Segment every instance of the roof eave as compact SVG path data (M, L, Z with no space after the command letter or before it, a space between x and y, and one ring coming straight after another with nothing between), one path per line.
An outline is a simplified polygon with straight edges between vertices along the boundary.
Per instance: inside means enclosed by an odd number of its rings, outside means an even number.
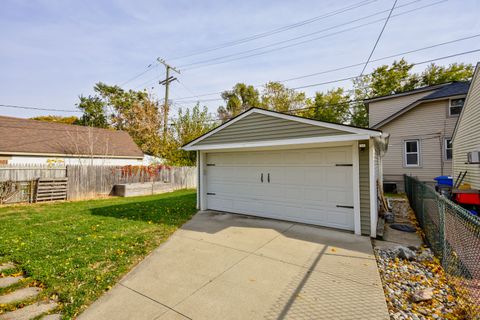
M355 134L350 134L331 136L300 138L288 139L255 141L235 143L200 145L181 148L186 151L228 150L235 149L246 149L270 147L280 147L298 145L302 145L306 146L311 145L317 145L323 143L346 142L350 141L367 140L373 137L377 137L383 135L379 131L379 135Z

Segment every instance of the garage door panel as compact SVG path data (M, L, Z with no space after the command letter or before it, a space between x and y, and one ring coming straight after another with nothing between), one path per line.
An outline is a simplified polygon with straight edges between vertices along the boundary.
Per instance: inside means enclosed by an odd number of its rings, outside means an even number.
M208 193L212 193L219 197L246 198L253 200L263 198L265 197L265 187L260 185L256 185L241 183L224 183L211 183L209 186Z
M299 167L290 167L285 169L283 172L283 180L285 184L290 185L304 185L306 176L306 172L305 168Z
M336 164L340 162L341 163L350 163L352 158L351 157L351 152L350 152L346 150L337 150L333 151L330 151L325 153L326 157L326 164Z
M328 181L330 186L339 187L352 188L352 168L350 167L332 167L325 171L325 181Z
M207 169L206 190L213 195L207 195L207 205L209 209L233 212L308 223L351 230L353 229L353 209L347 208L338 208L337 205L353 206L353 197L352 166L336 166L336 164L352 164L351 147L337 147L327 148L250 152L212 153L207 155L207 163L211 164ZM260 178L263 172L263 183ZM270 173L270 182L267 181Z

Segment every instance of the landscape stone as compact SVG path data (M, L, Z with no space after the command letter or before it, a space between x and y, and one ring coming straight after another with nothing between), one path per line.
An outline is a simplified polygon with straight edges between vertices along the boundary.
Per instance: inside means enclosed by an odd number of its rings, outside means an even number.
M19 282L20 281L25 278L23 276L15 277L10 276L6 277L0 278L0 288L4 288Z
M24 288L16 290L8 294L1 296L0 297L0 304L7 304L21 301L37 296L39 292L41 292L42 289L35 287L26 287L28 288Z
M8 262L6 263L0 264L0 272L4 270L6 270L10 269L15 268L15 264L11 263L12 262Z
M24 307L10 312L5 313L0 315L0 320L28 320L37 317L54 309L59 305L55 302L49 302L47 303L37 303L30 305Z
M416 255L416 253L407 247L400 246L395 249L395 253L397 257L402 259L409 260L414 260Z
M433 288L429 288L415 291L412 295L412 300L415 302L427 301L432 299L433 297Z

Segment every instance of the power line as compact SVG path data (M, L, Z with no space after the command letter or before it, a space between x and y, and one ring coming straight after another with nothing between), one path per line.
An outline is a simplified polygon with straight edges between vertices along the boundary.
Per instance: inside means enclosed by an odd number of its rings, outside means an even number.
M351 80L358 78L360 76L353 76L332 80L301 86L290 88L295 90L312 87L318 86ZM476 50L471 50L458 53L444 56L432 59L430 59L414 63L411 65L419 65L428 63L440 60L442 60L458 56L474 53L480 51L480 49L474 49ZM183 103L207 102L214 101L219 101L224 99L218 98L213 99L194 100L186 101L180 101ZM258 87L257 85L253 87ZM365 74L370 75L371 74Z
M260 47L225 56L213 58L211 59L179 66L185 70L190 70L214 65L221 64L249 58L273 52L308 43L354 30L378 23L387 19L385 18L378 19L373 21L348 28L321 36L309 39L283 46L251 54L230 59L225 59L227 58L267 48L281 44L301 39L319 33L340 27L380 14L387 12L388 11L383 11L345 23L331 27L312 33L277 42ZM449 0L442 0L430 4L409 10L391 16L391 18L400 16L442 3ZM415 0L402 6L406 6L422 0ZM193 66L189 68L184 68L188 66Z
M82 113L82 111L78 110L70 110L60 109L46 108L38 107L24 106L5 104L0 104L0 107L11 108L20 109L35 110L46 111L59 112L78 113Z
M441 46L458 42L475 38L480 36L480 34L475 34L475 35L448 41L428 46L399 53L371 60L369 62L376 62L396 57L429 49ZM310 74L299 76L283 80L277 82L286 82L310 77L323 74L347 69L352 68L363 65L367 62L363 62L358 63L349 65L327 70L322 71Z
M71 110L58 109L37 107L25 106L14 105L4 104L0 104L0 107L35 110L46 111L66 112L70 112L81 113L81 111ZM413 65L419 65L446 59L478 52L480 52L480 48L478 49L470 50L444 56L432 59L422 61L411 64ZM350 80L359 77L357 76L351 76L353 77L348 77L324 82L316 83L304 86L292 88L296 90L308 87L312 87L317 86ZM210 99L186 101L174 101L177 103L193 103L200 102L213 101L224 100L220 98L218 99ZM477 37L480 35L475 35L464 39ZM206 96L205 95L197 95L200 96ZM181 98L176 99L180 100ZM224 91L220 91L220 93ZM371 75L367 74L365 75Z
M355 9L375 2L378 0L372 0L370 1L362 1L353 5L318 16L302 21L266 32L247 37L234 41L228 42L212 48L178 57L174 57L168 60L176 60L198 55L205 53L240 44L255 40L286 31L311 23ZM128 83L137 79L148 72L159 66L155 61L148 65L147 69L120 84L121 87ZM149 80L148 83L155 79Z
M120 84L121 87L130 82L135 80L143 75L148 72L158 67L159 66L157 62L158 61L155 61L153 62L147 66L146 70L143 71L131 78L127 80Z
M230 59L225 58L241 55L247 53L252 52L290 42L340 27L384 13L389 12L389 10L384 10L373 14L347 22L304 35L277 42L271 44L224 56L187 64L180 66L183 70L189 70L221 64L249 58L265 54L308 43L354 30L367 26L372 25L385 20L387 18L383 18L359 25L331 33L318 37L271 49L251 54ZM422 6L393 15L391 17L397 17L403 15L429 7L448 1L449 0L441 0L436 2ZM138 86L137 88L144 86L158 79L158 77L154 77ZM424 0L415 0L397 7L395 8L398 9ZM184 69L187 65L192 67Z
M241 44L276 34L296 28L330 17L352 10L356 9L363 6L376 2L377 0L371 1L362 1L347 7L340 9L318 16L305 20L268 31L250 36L245 37L240 39L228 42L212 47L208 49L198 51L188 54L181 56L170 58L170 60L174 60L181 59L198 55Z
M378 44L389 20L396 5L397 1L398 0L395 0L393 5L385 22L378 36L372 49L364 66L360 74L360 76L362 76Z
M480 49L474 49L476 50L472 50L459 53L445 56L433 59L431 59L415 63L412 63L413 66L418 65L424 64L440 60L442 60L462 55L478 52L480 51ZM354 76L350 77L321 83L318 83L307 85L291 88L295 90L300 89L311 87L338 82L349 80L351 80L360 77L358 76ZM372 74L368 74L366 75L370 75Z
M344 26L363 20L385 13L390 11L388 10L383 10L375 13L371 14L352 20L332 26L306 34L298 36L288 39L276 42L263 46L239 52L232 54L201 61L194 62L182 65L182 68L194 65L196 65L231 57L267 48L281 44L304 38L315 35L317 34ZM416 0L405 4L397 8L398 8L410 5L414 3L422 1L423 0Z

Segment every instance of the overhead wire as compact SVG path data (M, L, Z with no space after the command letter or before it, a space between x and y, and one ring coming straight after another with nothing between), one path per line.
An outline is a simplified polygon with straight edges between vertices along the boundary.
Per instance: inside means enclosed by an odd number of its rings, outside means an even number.
M200 62L192 63L180 66L184 71L215 65L241 60L265 54L308 43L354 30L378 23L387 19L385 18L381 18L369 22L324 35L286 45L263 51L238 57L230 59L224 59L226 58L259 50L300 39L315 34L313 33L306 35L297 37L256 48L226 56L219 57L206 60ZM393 18L433 6L447 1L449 0L442 0L393 15L389 18ZM350 22L321 30L315 33L319 33L326 31L352 23ZM416 0L402 6L405 6L415 2L422 1L420 0ZM364 19L364 18L355 19L355 22ZM210 61L213 63L205 63ZM380 12L385 13L386 11ZM367 17L374 16L371 15Z
M333 16L352 10L365 6L378 1L379 0L364 0L352 5L318 16L305 20L289 25L278 28L273 30L250 36L234 41L228 42L205 50L199 51L182 56L173 57L168 60L176 60L198 55L222 49L228 47L233 46L266 37L300 27L305 25L311 23ZM148 72L154 69L159 66L158 62L156 60L148 65L146 69L125 81L120 84L121 87L139 78Z
M398 0L395 0L387 18L384 23L379 35L378 36L372 49L365 64L362 69L360 76L362 76L375 51L380 40L383 34L387 24L391 17L393 10L394 10Z
M233 41L228 42L212 47L208 49L201 50L184 55L170 58L169 60L176 60L194 56L206 53L241 44L276 34L296 28L330 17L352 10L368 5L372 3L377 2L377 0L370 1L361 1L357 3L347 7L333 11L328 13L295 23L278 28L272 30L249 36Z

